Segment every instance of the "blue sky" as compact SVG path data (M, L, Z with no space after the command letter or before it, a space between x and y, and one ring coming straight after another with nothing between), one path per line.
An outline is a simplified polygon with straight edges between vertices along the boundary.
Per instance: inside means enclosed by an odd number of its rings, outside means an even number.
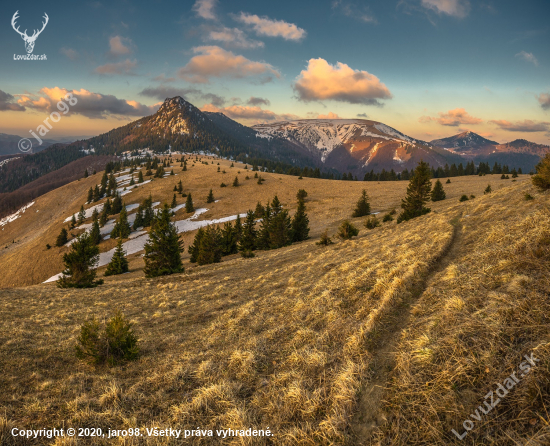
M0 17L0 118L0 133L24 134L38 126L65 93L72 91L79 101L54 127L49 136L95 135L153 112L167 95L180 94L203 110L220 111L247 125L284 119L327 117L355 118L364 117L386 123L414 137L427 140L449 136L468 129L500 142L521 138L547 144L550 140L550 1L485 0L287 1L270 2L198 0L184 1L41 2L4 2ZM15 11L20 11L15 26L29 35L42 26L44 11L50 20L36 41L33 55L47 55L47 61L14 60L14 55L26 55L24 42L10 25Z

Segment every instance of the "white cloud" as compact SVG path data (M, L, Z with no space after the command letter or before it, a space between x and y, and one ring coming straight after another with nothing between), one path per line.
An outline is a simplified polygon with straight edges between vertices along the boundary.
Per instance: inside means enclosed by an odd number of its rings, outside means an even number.
M268 80L272 80L272 76L279 78L281 74L269 63L252 61L241 55L236 55L217 46L201 46L193 49L194 52L199 54L195 56L183 67L179 71L179 76L186 81L193 83L207 83L210 77L222 77L241 78L260 75L266 75Z
M131 39L122 37L117 35L109 39L109 43L110 47L109 55L115 57L123 55L130 54L132 51L131 47L132 43Z
M419 122L426 123L433 121L437 122L441 125L448 126L457 127L460 125L474 125L482 123L484 121L482 119L471 116L464 108L456 108L445 113L443 112L439 112L439 117L435 117L423 116L419 119Z
M132 61L128 59L124 61L115 63L110 63L100 66L95 69L95 72L99 74L109 75L113 74L120 75L130 75L134 74L133 71L137 64L137 61L135 60Z
M388 88L375 76L365 71L355 70L343 63L339 62L334 66L329 64L325 59L309 59L307 70L301 71L295 82L294 87L299 99L306 102L310 101L333 100L357 104L380 105L378 99L391 99L392 95Z
M538 61L536 57L531 53L529 53L525 51L521 51L514 56L517 57L526 61L532 63L536 66L538 66Z
M217 30L210 30L206 35L206 40L222 42L229 46L239 48L251 49L264 47L264 43L260 41L250 39L245 35L243 31L237 28L230 28L224 27Z
M259 35L263 35L271 37L281 37L287 40L300 40L306 36L306 31L294 24L286 22L282 20L276 20L242 12L234 18L240 22L252 26L253 30Z
M468 0L422 0L421 4L424 8L432 10L440 14L444 14L455 17L460 18L466 17L469 13L471 8Z
M197 0L194 5L193 9L199 17L209 20L216 20L216 16L214 12L214 9L217 3L217 0Z
M369 11L367 7L363 6L359 6L355 4L341 0L335 0L332 4L332 9L338 11L344 15L348 17L357 19L366 23L377 23L376 19Z

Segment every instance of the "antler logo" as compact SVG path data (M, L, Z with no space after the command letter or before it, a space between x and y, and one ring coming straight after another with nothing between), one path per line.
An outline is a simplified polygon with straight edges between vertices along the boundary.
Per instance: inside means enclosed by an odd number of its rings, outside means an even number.
M19 34L20 34L25 43L25 48L28 54L32 53L34 49L35 42L37 38L45 28L49 20L48 14L44 13L45 22L42 22L42 29L39 31L35 29L32 36L28 36L26 32L19 32L19 25L16 29L16 21L19 17L18 14L18 10L17 12L13 15L11 23L14 30Z

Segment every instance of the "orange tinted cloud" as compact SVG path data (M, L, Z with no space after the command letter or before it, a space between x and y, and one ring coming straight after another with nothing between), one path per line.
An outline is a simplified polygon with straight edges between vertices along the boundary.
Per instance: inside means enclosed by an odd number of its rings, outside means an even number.
M329 64L325 59L309 59L307 70L302 70L295 83L294 88L300 100L307 102L311 101L332 100L358 104L380 105L378 99L391 99L392 95L388 88L375 76L366 71L354 70L346 64L339 62L335 65Z
M529 120L520 121L512 122L505 120L491 120L490 123L497 125L500 129L513 132L542 132L550 130L550 122L544 122Z
M236 55L217 46L202 46L192 49L196 53L200 53L199 55L192 57L188 64L179 70L179 76L186 81L193 83L207 83L210 77L224 77L241 78L260 75L267 75L271 80L271 76L280 77L280 73L271 65L263 62L258 62L252 61L241 55Z
M306 32L304 29L300 28L294 24L286 22L282 20L275 20L264 17L260 17L258 16L242 12L235 18L240 22L248 25L252 25L253 29L257 34L272 37L281 37L287 40L300 40L306 36Z
M439 117L435 117L423 116L419 118L419 122L426 123L434 121L440 124L440 125L457 127L460 125L474 125L482 123L484 121L482 119L471 116L464 108L456 108L458 109L450 110L447 113L439 112Z
M550 94L548 93L541 93L537 98L542 108L546 110L550 109Z
M115 74L119 75L128 74L133 74L133 69L137 66L137 61L135 60L132 61L128 59L124 60L126 61L115 63L110 63L97 67L95 70L96 73L105 75L110 74Z
M329 114L319 114L317 117L317 119L341 119L340 116L332 112L327 113Z

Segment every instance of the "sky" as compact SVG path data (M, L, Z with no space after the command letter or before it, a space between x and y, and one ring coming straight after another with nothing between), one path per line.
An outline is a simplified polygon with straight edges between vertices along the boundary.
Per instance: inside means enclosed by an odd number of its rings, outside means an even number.
M237 0L67 1L48 2L4 0L0 18L0 133L27 135L52 114L47 138L94 136L155 112L165 98L180 95L204 111L219 111L246 125L292 119L333 118L360 118L383 122L414 138L430 141L469 130L501 143L521 138L550 145L550 0L373 0L369 1L315 0L265 2ZM45 60L20 60L34 43L31 54Z

